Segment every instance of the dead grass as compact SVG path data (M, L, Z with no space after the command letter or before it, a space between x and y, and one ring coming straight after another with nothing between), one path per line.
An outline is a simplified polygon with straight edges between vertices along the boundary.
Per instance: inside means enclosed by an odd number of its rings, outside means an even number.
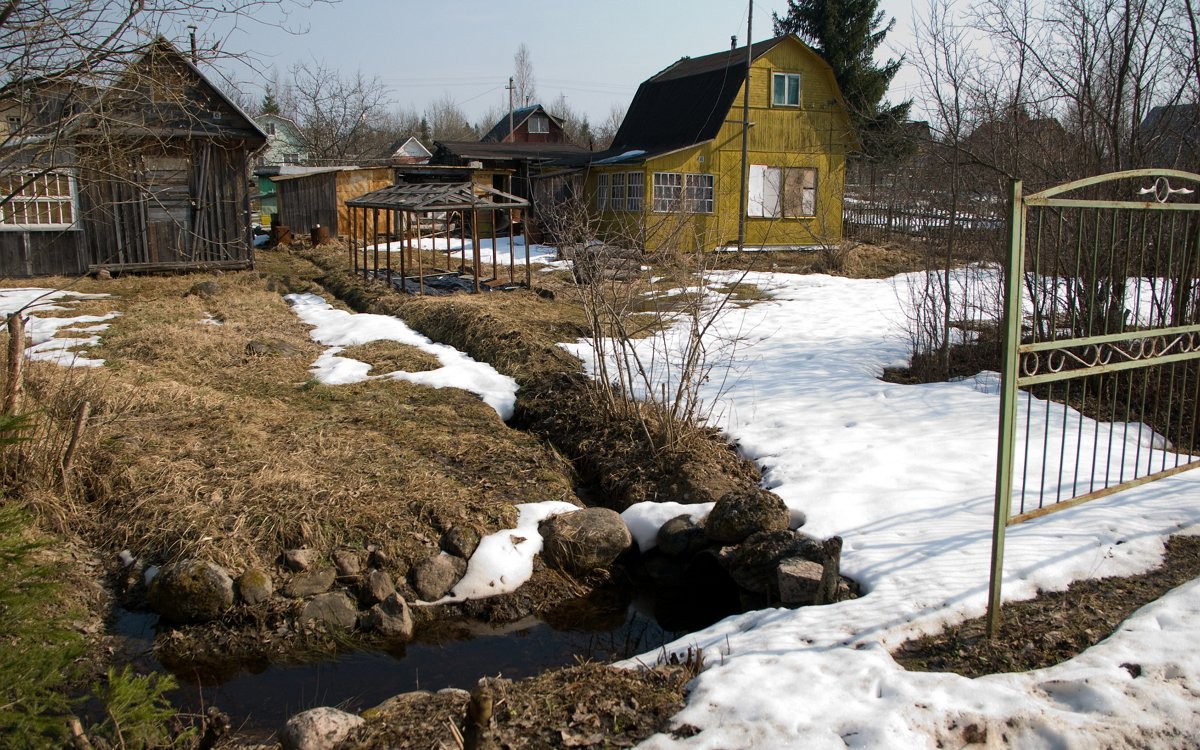
M851 278L886 278L901 273L923 270L925 266L919 251L896 244L879 245L846 241L836 246L824 249L736 253L724 252L715 255L711 267L722 269L762 271L774 271L799 274L820 273Z
M323 386L312 381L307 369L320 350L278 292L311 285L312 266L288 274L286 259L272 259L273 270L216 276L130 277L81 284L81 290L107 292L115 298L85 303L93 312L122 311L93 353L109 363L99 370L69 370L43 365L29 388L57 420L71 408L63 393L89 393L101 417L88 429L88 449L78 468L79 496L73 500L50 485L27 488L39 507L107 551L130 548L136 555L157 563L191 556L211 559L237 572L250 565L268 565L287 547L381 546L401 567L436 549L437 536L452 525L471 522L490 532L515 522L514 503L572 498L570 467L537 439L506 427L490 407L470 393L387 380L348 386ZM247 355L247 342L268 339L289 345L296 354ZM217 281L219 292L209 297L186 293L199 280ZM201 324L205 314L221 313L225 325ZM65 376L78 382L68 390L52 382Z
M414 346L391 341L377 341L362 345L347 347L339 355L372 365L370 374L375 375L398 371L409 372L431 371L439 368L441 364L436 357Z

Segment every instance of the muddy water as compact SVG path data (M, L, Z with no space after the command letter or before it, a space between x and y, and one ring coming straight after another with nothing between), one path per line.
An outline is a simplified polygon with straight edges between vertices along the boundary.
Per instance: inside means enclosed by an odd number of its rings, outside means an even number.
M502 627L456 622L389 651L356 650L301 663L244 663L223 665L219 671L172 666L180 687L169 696L180 711L201 712L213 704L230 715L234 725L253 737L269 737L293 714L317 706L337 706L353 711L371 707L398 693L420 689L434 690L450 687L470 689L484 675L516 679L586 660L608 662L656 650L688 631L666 627L693 629L719 618L717 613L694 613L645 599L574 610L569 622L549 623L531 618ZM151 654L158 618L152 614L120 610L114 629L126 639L128 657L144 668L167 671ZM656 606L663 624L654 617Z

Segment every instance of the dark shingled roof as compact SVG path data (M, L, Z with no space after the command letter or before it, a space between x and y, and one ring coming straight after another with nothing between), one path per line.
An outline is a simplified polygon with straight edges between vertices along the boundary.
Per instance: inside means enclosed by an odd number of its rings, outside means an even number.
M539 104L533 104L513 110L513 129L518 128L526 119L539 110L561 127L563 123L561 119L550 114ZM497 122L489 132L481 138L481 142L500 142L509 136L509 118L506 112Z
M463 160L521 160L544 161L590 154L587 149L568 143L527 143L523 142L511 143L436 141L435 162L447 163L455 158Z
M683 58L641 84L615 137L610 151L617 152L638 149L655 152L667 151L696 144L715 138L724 122L735 97L745 79L747 50L743 47L695 58ZM786 37L781 36L751 45L751 57L756 59L771 50Z

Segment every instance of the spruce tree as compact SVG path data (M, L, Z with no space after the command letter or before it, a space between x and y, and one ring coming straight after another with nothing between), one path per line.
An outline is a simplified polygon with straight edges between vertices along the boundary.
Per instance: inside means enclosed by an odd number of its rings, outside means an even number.
M280 107L272 88L268 86L264 96L260 105L260 114L280 114Z
M878 9L878 0L788 0L787 12L782 16L773 12L775 35L796 34L828 62L832 68L867 156L882 157L903 153L902 125L907 119L912 100L908 100L894 105L884 100L888 87L903 61L891 59L881 66L875 63L873 55L895 23L894 18L884 23L884 12Z

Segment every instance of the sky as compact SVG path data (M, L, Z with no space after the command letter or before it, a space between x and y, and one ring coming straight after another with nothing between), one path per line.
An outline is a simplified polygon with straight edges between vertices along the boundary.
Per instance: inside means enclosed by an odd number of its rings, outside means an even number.
M421 4L391 0L344 0L292 11L286 21L271 13L257 14L258 20L241 19L236 26L202 27L199 44L210 47L220 38L221 50L232 53L253 49L256 70L225 64L226 75L257 97L274 70L285 78L288 68L297 63L319 61L348 75L359 69L368 78L376 76L388 87L395 106L420 110L448 93L472 121L493 109L507 109L506 79L513 73L513 57L522 41L529 47L540 101L548 104L564 93L570 106L601 124L614 106L627 107L639 83L683 56L697 56L728 49L731 34L745 43L747 3L733 0L613 0L583 3L558 0L527 0L506 4L453 0ZM880 8L897 22L881 57L897 57L911 41L910 0L882 0ZM758 42L772 35L771 13L786 10L786 1L754 3L753 36ZM899 73L890 98L912 96L912 71Z

